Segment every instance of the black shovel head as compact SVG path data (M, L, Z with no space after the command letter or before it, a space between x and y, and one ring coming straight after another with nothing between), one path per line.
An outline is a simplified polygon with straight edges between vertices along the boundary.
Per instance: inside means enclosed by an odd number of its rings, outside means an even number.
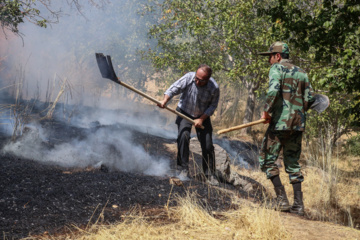
M98 66L100 71L103 78L105 78L109 79L118 83L120 82L118 79L116 75L112 64L111 57L108 55L105 57L103 53L95 53Z
M314 96L315 100L311 106L310 105L310 109L312 109L318 112L319 114L323 112L330 104L329 98L325 95L319 94L315 94Z

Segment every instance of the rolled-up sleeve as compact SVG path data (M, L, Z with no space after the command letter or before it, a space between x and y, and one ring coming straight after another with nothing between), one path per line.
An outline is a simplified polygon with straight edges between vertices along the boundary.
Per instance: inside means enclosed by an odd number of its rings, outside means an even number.
M188 74L186 74L175 82L166 90L164 94L168 95L171 98L176 95L183 93L185 91L187 84L188 81L191 80L191 76L188 72Z

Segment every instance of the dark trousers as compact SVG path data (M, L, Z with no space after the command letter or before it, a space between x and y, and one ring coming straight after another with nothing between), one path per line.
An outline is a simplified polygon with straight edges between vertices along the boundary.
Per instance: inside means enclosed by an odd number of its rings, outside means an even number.
M214 148L212 140L212 127L210 117L203 121L204 129L196 128L196 133L202 149L202 168L205 175L215 174L215 155ZM190 136L192 127L192 123L178 116L176 120L176 124L178 125L178 133L177 142L178 150L177 161L177 165L181 168L189 170L189 155L190 151L189 147L190 141ZM195 119L183 111L177 107L177 111L193 119Z

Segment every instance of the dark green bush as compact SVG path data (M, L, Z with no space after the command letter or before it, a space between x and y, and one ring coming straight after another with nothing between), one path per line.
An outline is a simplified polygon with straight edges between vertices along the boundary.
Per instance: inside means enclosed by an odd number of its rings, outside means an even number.
M355 135L357 136L353 136L347 140L346 147L347 153L356 156L360 156L360 135Z

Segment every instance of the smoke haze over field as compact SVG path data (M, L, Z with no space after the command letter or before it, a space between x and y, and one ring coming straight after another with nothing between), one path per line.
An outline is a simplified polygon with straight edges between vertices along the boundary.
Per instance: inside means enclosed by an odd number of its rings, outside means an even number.
M0 80L0 101L4 103L3 93L10 93L13 97L16 90L20 88L22 99L38 99L38 102L51 102L55 100L63 83L67 81L66 90L58 102L74 107L74 112L69 123L80 128L88 128L94 121L101 125L113 125L119 123L126 124L135 128L139 131L169 138L176 138L175 127L165 130L166 119L159 111L156 106L147 110L139 109L139 105L135 103L132 93L118 85L101 77L94 54L99 51L112 56L115 70L120 78L138 88L142 89L149 75L150 65L142 60L137 56L136 51L148 47L152 44L147 38L146 19L138 14L142 1L123 0L110 2L99 8L84 2L81 14L75 9L70 8L65 1L53 2L53 9L62 9L65 14L59 19L59 23L53 24L46 29L27 22L21 25L19 30L23 35L23 39L15 37L9 32L6 40L4 35L0 35L1 39L0 59L1 63ZM100 129L87 135L85 139L75 139L65 143L57 144L51 149L44 147L44 142L47 142L48 133L35 123L29 127L36 129L42 141L38 139L36 134L29 134L23 137L18 142L8 144L3 151L22 157L55 164L67 167L85 167L103 163L111 168L154 175L164 175L169 169L169 159L156 159L152 157L140 146L135 144L132 140L130 132L123 129L110 130L106 129ZM12 133L13 123L11 111L0 111L4 123L2 127L8 135ZM108 111L103 108L112 109L120 109L119 112ZM40 9L44 15L48 12L44 9ZM83 106L89 106L90 110L84 110ZM1 89L8 86L13 86L6 89Z
M83 168L91 166L93 167L103 165L111 169L115 169L123 171L144 173L150 175L164 175L169 171L170 159L159 159L149 155L142 146L137 145L131 140L132 136L130 132L125 129L101 128L87 135L85 139L75 139L70 142L65 142L60 144L56 144L52 149L44 145L48 137L46 132L44 132L40 126L31 126L39 130L38 135L35 133L26 135L19 141L6 145L2 151L15 155L19 157L58 165L64 167L78 167Z
M0 54L2 62L0 71L1 87L7 86L22 81L22 95L27 99L40 97L40 99L53 101L59 91L61 83L66 80L68 81L68 90L61 100L66 102L79 103L92 106L97 105L101 102L103 97L111 98L115 90L118 94L116 98L126 93L123 89L119 90L113 87L108 80L102 79L95 60L95 52L101 52L112 55L117 73L121 77L126 77L125 82L135 82L140 87L146 82L146 75L141 69L149 64L140 60L136 52L153 44L147 37L147 29L144 23L149 21L137 13L141 8L141 1L122 0L110 2L98 8L85 2L82 6L82 15L75 9L70 8L66 1L52 2L53 9L62 9L64 13L57 24L53 24L47 28L41 28L29 22L20 25L20 32L24 35L22 39L9 33L7 41L2 33ZM50 99L45 98L51 91L52 95ZM44 9L40 9L43 14L48 12Z
M84 17L76 9L70 9L68 5L60 6L68 15L61 16L59 23L44 29L29 23L22 24L20 30L24 35L23 39L9 34L7 41L1 34L0 59L0 104L10 103L14 104L16 90L20 89L22 98L27 100L36 99L38 113L45 114L44 108L56 99L61 88L66 81L66 88L60 99L53 117L58 121L80 129L88 129L88 135L80 139L74 138L66 142L58 142L52 147L46 146L49 136L36 121L27 126L38 130L33 134L29 134L5 146L4 151L21 157L68 167L87 167L102 163L114 169L156 175L164 175L169 169L170 162L177 159L157 159L144 150L143 146L133 141L130 129L152 135L175 140L177 136L175 121L175 115L170 114L154 105L148 106L138 101L141 97L137 98L133 93L121 86L101 77L95 58L95 52L101 52L112 57L114 68L121 80L143 91L146 82L154 73L149 64L141 60L135 51L147 49L155 45L146 36L147 28L156 17L154 12L152 19L141 16L137 13L142 6L139 1L123 0L110 3L101 9L84 3L82 11ZM3 108L0 112L0 131L10 136L14 128L14 112ZM98 126L110 126L93 131ZM121 124L122 128L110 128Z

